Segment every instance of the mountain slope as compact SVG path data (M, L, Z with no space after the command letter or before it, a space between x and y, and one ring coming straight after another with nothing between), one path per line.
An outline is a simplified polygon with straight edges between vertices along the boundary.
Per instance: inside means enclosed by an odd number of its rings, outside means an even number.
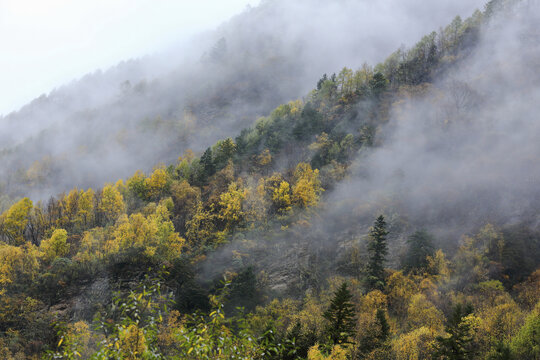
M187 148L199 152L224 136L231 136L283 102L303 96L321 74L360 61L379 61L402 42L411 43L424 33L436 28L450 19L450 14L471 12L482 1L446 1L438 4L420 5L413 1L408 2L396 1L394 7L342 0L336 3L301 1L293 3L278 0L264 2L258 7L248 10L212 32L198 37L188 44L163 54L130 61L103 72L96 72L37 99L17 112L0 118L1 191L15 197L28 195L37 200L65 191L74 186L98 186L105 182L128 176L138 169L148 171L159 162L170 163ZM437 16L424 17L425 12L432 12ZM443 5L449 12L439 10Z
M221 139L197 157L188 151L176 162L96 190L75 190L36 206L26 197L0 215L2 352L30 356L50 349L49 357L176 358L323 358L328 352L337 357L401 359L405 357L533 358L538 316L538 273L540 246L537 215L536 121L538 86L538 8L531 2L491 1L483 13L478 12L463 22L458 17L440 33L427 36L409 51L400 50L374 68L365 65L355 72L346 67L336 74L323 75L306 98L281 105L233 138ZM349 308L343 322L334 317L339 309ZM368 229L375 219L378 232ZM175 311L168 311L171 298ZM59 320L55 333L51 324Z

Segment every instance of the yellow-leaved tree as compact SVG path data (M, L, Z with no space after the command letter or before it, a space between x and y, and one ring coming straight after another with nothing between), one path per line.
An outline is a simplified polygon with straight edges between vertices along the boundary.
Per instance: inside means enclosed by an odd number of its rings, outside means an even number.
M131 248L138 248L142 250L149 256L157 256L161 259L171 260L178 257L181 253L184 241L175 230L170 218L170 210L173 206L172 200L168 198L161 201L153 213L146 216L140 213L133 214L128 217L124 214L119 218L113 233L113 238L106 243L106 250L109 254L127 250Z
M174 204L171 198L166 198L159 203L154 214L150 215L149 219L155 223L157 228L156 245L157 253L162 257L169 260L175 259L180 256L185 240L177 233L171 220L171 211L174 206Z
M345 360L349 358L349 352L343 347L339 345L334 345L331 350L330 354L326 355L319 349L319 345L317 344L309 348L307 360Z
M418 286L411 280L409 276L404 275L402 271L397 271L387 278L386 291L388 298L389 307L393 314L397 316L399 320L403 320L407 315L407 311L411 297L418 292Z
M273 189L272 196L272 203L275 208L277 213L281 214L285 214L291 210L291 202L290 187L289 183L285 181L281 181L278 186Z
M5 212L0 217L0 232L5 241L13 245L22 245L24 242L24 232L28 221L29 215L33 207L32 201L28 198L23 198L14 204Z
M94 219L94 198L95 194L93 190L90 188L86 191L81 190L79 196L79 202L75 222L76 225L82 228L87 228L93 223Z
M202 202L199 202L195 212L191 218L186 224L186 236L189 246L193 249L198 248L202 248L206 246L214 246L225 241L225 233L216 229L216 222L218 215L214 212L212 204L207 210L203 205Z
M61 196L60 202L62 209L62 218L57 222L58 227L64 227L69 228L70 224L75 222L75 219L78 208L79 198L80 193L78 189L74 188L69 192L67 196Z
M174 206L174 210L170 212L174 215L172 219L175 229L179 232L184 233L187 229L186 224L188 220L192 218L196 211L201 198L201 190L197 187L191 186L188 181L184 180L180 181L173 181L171 187L171 194Z
M122 195L115 186L110 185L106 185L102 190L98 207L103 222L106 223L114 222L124 211L125 207L124 200Z
M243 208L243 202L247 194L247 190L242 188L237 182L233 182L228 186L228 191L221 194L219 202L220 209L219 214L220 219L225 222L225 229L229 231L242 222L245 218L246 214Z
M423 327L425 327L435 334L439 334L443 331L445 319L444 314L439 310L422 294L415 294L411 299L408 309L408 324L411 329L417 329Z
M121 352L125 355L124 359L131 360L142 359L145 354L147 350L146 337L145 339L144 331L135 324L132 324L127 327L121 330L119 336L119 348L123 351Z
M39 268L38 255L36 247L28 242L22 246L15 246L6 244L0 242L0 295L1 295L6 286L15 282L22 278L26 280L32 281L37 273Z
M80 243L79 248L77 253L74 257L74 260L81 262L88 262L94 260L100 260L105 256L106 252L105 248L106 238L106 232L104 228L96 228L85 232Z
M145 179L146 197L150 199L158 199L168 189L169 185L169 176L164 168L156 168L152 174L147 178Z
M63 229L56 229L50 238L42 241L40 247L41 256L45 261L49 262L53 261L56 257L64 257L69 251L70 246L67 242L67 231Z
M525 316L524 312L520 308L511 298L507 303L487 308L479 314L479 323L476 335L478 345L482 352L488 352L490 348L496 346L497 343L508 343L516 334L523 323Z
M428 273L432 275L436 283L446 283L450 281L451 274L450 265L450 261L446 257L443 251L438 249L433 256L428 256L426 260L427 260L428 264Z
M157 230L154 224L147 220L143 214L139 213L136 213L129 216L122 214L119 218L115 227L113 234L112 244L109 245L107 249L109 253L115 253L122 250L126 250L132 248L144 248L152 242Z
M418 360L431 358L435 350L436 340L436 334L430 329L426 327L420 327L408 333L402 334L397 338L392 341L392 349L397 360Z
M266 174L267 170L270 166L272 162L272 156L269 150L265 148L259 155L255 156L255 162L257 169L259 169L261 173Z
M87 228L93 223L94 217L94 192L91 188L86 191L75 188L70 191L69 194L61 199L61 203L63 208L63 216L57 223L58 226L71 226L70 229L77 232Z
M146 182L146 178L143 172L138 169L126 182L126 186L129 191L138 197L142 199L146 199L147 193Z
M294 175L295 182L292 189L292 199L294 204L302 208L311 207L317 205L323 190L320 182L318 169L313 170L309 164L305 163L299 163L296 168Z

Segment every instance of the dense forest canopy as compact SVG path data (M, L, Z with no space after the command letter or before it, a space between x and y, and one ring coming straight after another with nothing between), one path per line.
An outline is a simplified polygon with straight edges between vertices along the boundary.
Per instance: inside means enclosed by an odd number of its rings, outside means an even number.
M458 16L408 48L401 47L376 65L354 62L352 52L342 56L350 64L319 75L305 92L303 68L305 52L293 61L285 55L295 49L282 44L259 44L253 36L249 55L230 57L241 41L228 34L215 42L188 76L180 71L152 82L122 83L122 95L113 101L105 93L88 100L96 109L79 107L77 94L73 94L72 111L61 123L52 121L41 129L5 128L30 132L22 143L1 132L8 141L1 154L4 166L17 169L2 174L0 228L0 359L540 359L540 193L536 187L540 180L538 107L540 103L540 2L533 0L492 0L466 18ZM234 33L234 22L250 27L264 15L283 8L285 3L268 1L236 18L222 29ZM56 109L52 94L1 120L22 119L35 111L38 118ZM62 127L75 130L73 138L62 136L61 151L34 162L31 155L46 147ZM117 181L88 187L114 166L120 167ZM114 138L119 156L110 160L101 152ZM194 86L188 98L177 94L186 78ZM356 9L350 2L342 1L333 11ZM14 167L22 158L32 162L20 168ZM85 170L71 179L69 169ZM163 111L167 118L147 118ZM70 158L65 149L80 149ZM265 55L276 50L279 60ZM97 177L80 180L93 171ZM69 182L77 186L62 192Z

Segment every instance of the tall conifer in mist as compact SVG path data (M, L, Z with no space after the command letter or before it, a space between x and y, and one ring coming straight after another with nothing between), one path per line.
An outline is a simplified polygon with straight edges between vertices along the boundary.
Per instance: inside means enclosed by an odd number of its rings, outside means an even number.
M366 285L369 290L381 289L385 286L384 271L384 265L388 251L387 247L386 238L388 232L386 229L386 223L383 215L380 215L376 220L373 226L370 230L368 247L369 257L366 274Z

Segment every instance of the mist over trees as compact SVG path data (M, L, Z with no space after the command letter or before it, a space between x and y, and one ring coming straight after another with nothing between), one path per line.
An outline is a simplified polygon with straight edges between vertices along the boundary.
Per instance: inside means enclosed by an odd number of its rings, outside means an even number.
M6 139L0 220L0 357L8 359L371 359L535 359L539 357L540 245L538 181L538 123L540 48L538 0L491 0L476 11L461 4L395 2L393 11L378 3L340 1L321 5L329 27L313 32L321 10L303 0L296 2L268 1L232 19L203 41L195 60L178 69L175 64L164 66L151 82L146 77L157 58L138 60L84 79L3 118L21 137L0 132ZM404 16L407 23L416 17L437 22L406 46L399 46L422 25L406 32L391 50L373 45L383 39L400 37L383 25ZM111 86L86 104L58 100L100 77ZM361 10L379 19L369 23L382 37L355 33ZM60 120L47 120L39 127L17 125L13 120L57 114ZM308 57L342 46L352 49L311 62ZM35 163L32 156L40 149L55 152ZM129 71L140 72L140 81L121 82ZM314 20L298 24L298 13Z
M467 14L482 3L443 1L449 12L437 11L438 17L414 21L427 8L413 1L407 2L396 1L396 10L365 1L357 2L341 1L337 3L298 1L293 3L281 1L263 1L260 6L247 10L211 32L202 34L186 44L161 54L130 60L104 71L99 70L41 96L18 111L0 118L1 185L3 192L17 196L31 196L33 200L45 199L75 186L89 187L129 176L136 170L150 171L158 162L170 163L186 150L201 151L223 137L234 137L239 130L248 126L280 104L303 96L310 90L319 75L360 61L377 62L402 43L413 43L419 36L445 23L456 13ZM368 12L381 14L375 18L367 16ZM298 14L304 14L302 22L298 22Z

